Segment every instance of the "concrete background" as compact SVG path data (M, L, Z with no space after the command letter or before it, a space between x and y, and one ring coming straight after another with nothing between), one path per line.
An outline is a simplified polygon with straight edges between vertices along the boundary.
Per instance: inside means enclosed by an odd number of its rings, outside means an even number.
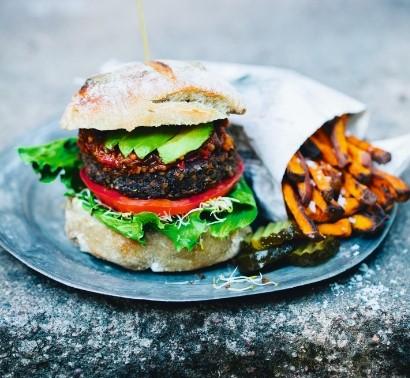
M246 300L189 305L165 305L117 300L78 292L61 286L31 271L0 250L0 372L3 376L126 376L131 372L137 376L173 375L186 376L405 376L409 367L410 329L409 290L410 204L401 207L397 221L383 247L360 267L332 281L279 295ZM372 114L371 131L375 138L410 132L410 2L405 0L331 1L305 0L259 1L241 0L174 1L152 0L145 3L146 18L152 54L155 58L198 59L274 65L295 69L366 102ZM24 132L60 115L70 96L86 77L96 72L108 61L126 61L142 59L135 1L101 1L1 0L0 5L0 147L4 146ZM404 176L410 181L409 169Z

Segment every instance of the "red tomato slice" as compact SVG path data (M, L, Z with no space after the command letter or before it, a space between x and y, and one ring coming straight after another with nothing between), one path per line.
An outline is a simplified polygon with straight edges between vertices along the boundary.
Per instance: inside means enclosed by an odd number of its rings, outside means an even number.
M201 203L211 199L226 195L230 191L240 178L244 170L244 166L241 160L239 164L237 173L231 178L226 179L214 187L202 193L186 198L176 200L162 199L137 199L124 196L120 192L105 187L92 181L86 174L84 168L80 172L81 179L84 183L94 194L98 199L106 205L118 211L136 213L145 212L152 212L161 215L172 215L185 214L191 210L198 207Z

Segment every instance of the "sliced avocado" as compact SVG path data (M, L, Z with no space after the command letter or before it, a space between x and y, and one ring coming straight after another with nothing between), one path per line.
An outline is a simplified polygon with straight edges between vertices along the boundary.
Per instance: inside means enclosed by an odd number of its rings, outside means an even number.
M184 155L199 148L211 135L213 128L212 122L198 125L186 127L178 133L178 134L158 148L159 155L164 163L167 164L172 162Z
M105 140L104 145L106 148L111 150L112 149L116 146L125 134L126 132L123 130L117 130L115 131L111 131L109 132L107 137Z
M141 142L134 145L134 151L139 158L145 158L148 154L157 149L176 135L178 131L176 127L167 126L166 128L161 128L160 134L154 133L147 135Z
M119 142L119 149L124 156L128 156L133 150L139 158L143 159L150 153L155 150L176 135L178 131L176 127L166 126L167 127L155 128L139 128L121 138Z

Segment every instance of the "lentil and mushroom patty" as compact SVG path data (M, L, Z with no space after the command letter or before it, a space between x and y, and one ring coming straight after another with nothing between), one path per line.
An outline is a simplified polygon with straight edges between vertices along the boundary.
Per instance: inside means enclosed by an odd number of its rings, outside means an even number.
M213 187L223 180L233 176L237 171L240 157L237 153L232 139L227 132L225 123L218 123L210 137L199 149L190 153L173 163L165 165L155 151L142 160L134 156L123 157L117 146L114 150L107 150L104 146L105 133L95 130L80 130L79 139L79 146L87 175L95 182L118 191L128 197L144 199L164 198L177 199L191 196L205 191Z

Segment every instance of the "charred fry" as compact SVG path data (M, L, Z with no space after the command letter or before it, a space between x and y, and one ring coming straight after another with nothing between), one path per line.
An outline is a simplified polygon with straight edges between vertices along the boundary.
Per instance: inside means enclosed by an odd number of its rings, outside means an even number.
M372 165L371 155L366 151L361 149L350 143L347 144L348 149L348 153L351 159L351 163L348 168L349 173L351 174L359 181L367 184L371 179L372 173L371 169Z
M327 176L320 165L314 161L308 160L307 163L310 175L315 183L317 188L319 189L326 201L330 202L334 197L335 193L334 189L331 184L332 180L330 176Z
M312 159L313 160L320 159L322 156L321 152L312 140L308 139L307 139L300 149L301 154L306 158Z
M342 180L343 176L341 172L335 168L331 166L331 165L321 161L320 166L323 172L326 177L330 177L330 184L336 195L340 192L342 185Z
M360 183L349 173L345 173L345 184L344 186L347 192L351 194L355 198L363 203L367 205L373 205L376 203L377 199L376 195L369 190L366 186Z
M353 197L346 197L342 194L340 194L339 197L338 202L344 210L344 216L348 217L354 214L360 210L362 206L360 202L360 201Z
M314 223L306 214L302 205L297 195L291 185L287 182L283 182L282 187L283 194L285 202L290 212L293 216L297 224L303 233L303 234L312 239L316 239L320 236Z
M294 182L300 182L305 180L305 176L307 172L300 159L300 154L296 153L292 157L288 164L286 172L287 173L287 177Z
M358 213L349 218L352 225L354 231L366 233L373 233L380 229L380 228L384 223L387 218L385 214L382 209L377 207L374 207L363 213Z
M355 161L354 161L348 166L348 170L350 174L356 178L359 182L364 183L366 184L370 182L372 174L372 171L368 168L362 165Z
M379 177L374 176L369 186L370 190L376 195L377 199L377 203L381 206L387 211L391 210L394 204L395 198L397 195L393 188L392 188L388 182Z
M297 184L298 191L303 205L307 205L310 202L312 194L312 183L308 168L306 161L300 152L299 150L296 154L302 167L304 171L304 181Z
M320 130L310 137L310 139L321 153L322 157L325 161L333 166L338 166L338 161L334 150L330 140L328 136L326 135L324 131Z
M379 148L374 146L368 142L360 139L354 136L348 136L347 139L349 143L363 150L369 152L372 158L372 159L380 164L384 164L388 163L391 159L391 155L390 153Z
M305 206L307 206L311 200L312 196L312 189L313 191L312 185L310 180L310 176L308 176L308 180L303 182L299 182L297 185L298 192L302 203Z
M321 193L316 189L314 189L312 195L312 200L306 210L307 215L313 220L318 223L332 222L340 218L344 213L343 209L336 201L332 199L329 203L325 201Z
M317 223L321 223L330 222L329 215L328 215L317 206L316 205L314 201L309 202L309 206L305 208L305 211L308 217L312 220Z
M352 232L352 227L350 222L348 218L344 218L334 223L325 223L318 225L318 229L321 234L325 236L345 237L345 238L350 236Z
M338 118L332 129L331 134L331 139L335 152L339 167L344 168L350 162L350 158L348 154L348 146L345 135L346 123L346 116L341 116L343 117Z
M326 212L327 208L327 203L323 196L322 195L317 189L313 189L312 195L312 199L316 207L317 207L324 212Z
M397 200L398 195L396 191L389 181L386 180L382 177L376 174L372 175L372 180L371 185L375 186L381 189L386 192L388 192L391 197L395 200Z
M397 177L380 170L376 169L375 168L373 172L376 177L379 177L387 181L397 194L396 199L399 202L403 202L407 201L410 197L410 188L404 181Z
M365 167L370 168L372 167L372 159L370 154L366 151L361 149L354 145L350 143L348 143L348 152L350 157L352 161L354 161Z

